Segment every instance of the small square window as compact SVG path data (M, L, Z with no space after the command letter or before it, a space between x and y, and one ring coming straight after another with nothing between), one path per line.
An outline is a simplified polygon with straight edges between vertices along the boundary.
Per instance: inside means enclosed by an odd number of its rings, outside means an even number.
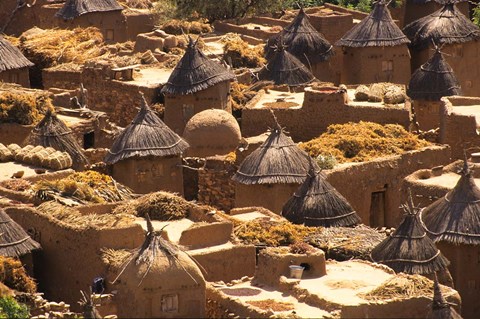
M17 73L11 73L10 76L10 82L13 83L19 83L19 74Z
M385 60L383 61L382 62L382 71L385 72L389 72L393 71L393 60Z
M109 41L113 41L114 39L114 30L112 29L107 29L106 32L106 39L104 40Z
M161 298L161 306L162 312L170 312L170 313L174 312L178 312L178 295L176 294L171 294L169 295L163 295Z

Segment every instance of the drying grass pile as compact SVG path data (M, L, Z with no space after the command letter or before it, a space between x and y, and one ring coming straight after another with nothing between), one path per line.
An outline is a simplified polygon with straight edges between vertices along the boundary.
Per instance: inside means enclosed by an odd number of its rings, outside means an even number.
M213 31L210 25L201 21L191 21L172 19L161 25L161 29L165 31L166 33L176 35L180 35L184 33L187 34L191 33L194 34L209 33Z
M246 303L263 310L268 310L270 309L275 312L291 311L295 308L293 304L289 302L285 302L277 301L273 299L267 299L265 300L258 300L246 301Z
M172 193L160 191L143 196L135 200L130 201L117 207L112 213L124 213L141 217L145 217L147 213L152 220L158 220L163 221L176 220L188 217L188 211L192 204L182 198Z
M134 222L134 218L130 215L124 214L81 214L78 210L63 205L54 201L51 201L40 204L37 208L39 212L52 217L67 224L77 227L102 229L109 228L119 228L130 225Z
M333 155L338 163L353 162L361 162L385 156L402 154L407 151L416 150L432 144L420 139L415 135L405 130L402 126L395 124L388 124L384 126L376 123L366 122L361 121L360 123L335 124L328 127L326 132L319 137L310 141L300 144L300 147L306 151L313 157Z
M153 8L153 2L156 2L153 0L119 0L118 2L125 7L129 8L140 9L149 9Z
M38 181L34 186L34 191L52 192L61 197L70 197L82 202L99 203L114 202L132 199L132 191L123 185L118 183L111 177L94 171L86 171L84 172L77 172L68 176L65 178L51 181L43 180Z
M25 270L20 261L9 257L0 256L0 282L11 289L18 291L32 294L36 292L36 284L32 278L28 276Z
M125 261L130 257L132 253L130 251L123 249L119 249L119 250L107 248L102 248L101 251L101 257L103 262L113 268L113 270L120 270L122 265L124 265Z
M224 52L223 56L223 60L235 68L247 67L248 68L255 68L263 66L266 62L265 58L263 56L263 46L259 45L252 47L246 42L240 38L239 34L228 34L222 38L223 48Z
M49 97L45 94L23 94L15 92L2 92L0 95L0 123L16 123L24 125L30 125L35 124L41 120L48 109L53 110L53 106Z
M32 186L30 182L26 180L22 179L12 179L8 180L5 180L1 182L0 181L0 186L13 191L22 192L30 190Z
M252 90L251 86L236 82L232 82L230 91L232 99L232 106L233 110L241 110L257 93L257 91Z
M305 241L315 247L322 249L325 253L326 257L340 261L348 260L354 258L366 260L370 260L370 254L372 249L382 241L385 239L385 234L367 226L363 225L359 225L355 227L340 227L318 228L316 232L307 237Z
M237 225L234 229L234 233L238 239L245 244L264 245L271 247L286 246L303 241L305 237L315 232L316 228L314 227L308 227L301 225L296 225L289 222L262 221L255 220Z
M381 285L370 292L359 294L359 296L368 300L379 301L397 299L403 299L423 296L429 298L433 295L433 282L429 279L420 275L412 275L401 273L399 273Z

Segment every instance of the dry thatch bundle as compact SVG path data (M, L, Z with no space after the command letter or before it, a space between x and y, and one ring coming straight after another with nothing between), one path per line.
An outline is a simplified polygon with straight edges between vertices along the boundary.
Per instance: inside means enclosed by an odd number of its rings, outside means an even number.
M17 291L32 294L36 293L36 284L32 278L28 276L22 264L19 260L13 258L2 256L0 254L0 282L8 287Z
M381 285L370 292L359 294L359 296L368 300L377 301L397 299L406 299L416 297L425 297L430 298L433 293L433 286L431 280L421 275L411 275L402 273L394 276Z
M0 95L0 123L16 123L24 125L29 125L37 123L48 110L53 110L53 106L49 97L45 94L25 94L13 92L2 92Z
M207 23L199 21L189 21L183 20L171 19L163 24L160 28L169 34L177 35L188 34L203 34L212 32L211 26Z
M36 209L41 213L50 216L58 220L75 227L94 228L101 229L125 227L134 223L134 219L131 215L125 214L82 214L76 209L65 206L60 203L54 201L51 201L40 204Z
M240 83L236 82L232 82L231 87L230 94L232 98L232 109L235 110L239 110L243 108L257 93L257 91L252 90L250 86Z
M113 164L119 161L134 157L145 157L149 156L162 157L176 155L180 155L185 149L189 147L188 143L169 128L150 108L145 100L143 94L141 94L142 101L142 105L141 109L130 125L125 128L115 140L104 160L106 163Z
M308 16L304 11L302 7L291 24L278 34L270 38L265 46L265 53L268 60L274 53L274 46L277 42L279 38L282 38L287 50L306 65L307 65L328 60L334 53L332 45L310 24Z
M30 253L34 250L41 248L39 243L30 238L30 236L23 230L21 226L11 219L4 210L0 208L0 255L8 257L13 257L18 258L26 254Z
M321 226L326 227L353 226L361 222L360 218L355 211L344 197L326 180L326 176L319 170L311 167L309 172L305 181L284 206L282 210L282 215L291 222L297 224L304 224L307 226Z
M231 178L236 182L249 185L256 184L296 183L301 184L305 179L310 166L309 156L294 143L291 138L284 134L282 127L278 127L270 131L270 135L264 143L244 159L235 175Z
M442 254L429 237L424 229L418 216L419 209L413 206L412 198L410 193L408 205L402 205L406 213L403 220L395 231L372 250L371 255L372 260L378 263L385 264L391 268L397 273L401 272L409 274L419 274L424 275L447 269L449 262Z
M452 69L443 56L439 49L437 48L435 53L429 60L413 73L407 91L407 95L414 100L424 100L439 101L443 96L462 95L459 83Z
M32 184L27 180L23 179L9 179L0 182L0 186L14 191L21 192L27 191L31 189Z
M312 157L333 155L339 163L352 162L361 162L385 156L402 154L407 151L416 150L430 145L428 141L421 140L413 134L405 130L402 126L395 124L388 124L384 126L376 123L359 121L359 123L350 122L346 124L335 124L328 127L326 132L317 138L299 145L304 150L308 152Z
M431 311L427 317L427 319L463 319L452 306L451 304L447 302L442 293L440 286L436 277L435 277L434 281L433 296L432 307Z
M20 50L11 44L0 35L0 72L11 70L20 69L30 67L34 64L28 60L22 53Z
M44 117L31 132L30 139L31 143L35 145L40 145L46 147L50 147L56 150L68 153L71 156L75 169L82 169L89 164L87 159L83 152L82 148L78 143L74 136L72 131L66 126L64 122L57 117L54 113L48 110Z
M361 224L354 227L340 227L318 228L316 232L308 236L305 240L306 242L315 247L322 249L325 253L326 257L340 261L348 260L354 258L366 260L370 260L370 256L371 250L385 238L385 234L381 233L377 230Z
M90 202L97 203L125 201L132 198L132 191L123 185L118 183L111 177L94 171L86 171L72 174L62 179L49 181L45 180L40 180L34 185L33 189L38 194L42 193L45 199L52 199L71 198L80 203L86 203Z
M66 20L71 20L85 14L97 12L106 12L123 10L123 7L114 0L66 0L63 6L54 16Z
M305 65L293 55L284 49L282 43L279 43L275 52L269 60L266 66L260 70L257 77L261 80L273 81L275 85L287 85L291 87L307 85L315 81L315 77Z
M258 45L254 47L250 47L248 43L241 39L238 34L232 35L228 34L222 39L223 47L223 60L230 64L234 68L240 68L244 67L251 68L255 68L260 67L264 65L266 61L263 55L263 49L261 45Z
M302 242L306 236L313 234L317 229L313 227L308 227L301 225L296 225L289 222L266 221L260 220L254 220L238 224L234 229L234 234L243 244L265 245L271 247L286 246L300 242Z
M176 220L186 218L191 204L181 197L171 193L161 191L148 194L119 206L114 209L113 214L122 213L143 217L147 215L151 216L152 219L161 221Z
M218 63L211 60L201 52L197 46L198 40L194 41L190 36L186 51L171 74L166 84L162 89L162 93L174 95L183 95L192 94L199 91L204 90L217 84L226 81L232 81L235 79L235 75Z
M357 24L343 36L340 40L336 42L336 46L351 47L373 47L396 46L410 43L407 37L406 37L392 19L389 9L387 7L387 1L383 0L373 3L373 8L370 14Z
M447 2L444 7L433 13L410 23L404 27L403 31L411 41L411 46L418 50L428 47L433 43L436 45L445 44L462 43L480 39L480 29L459 11L453 2Z
M480 245L480 189L476 186L473 175L465 158L463 170L460 172L461 176L455 187L442 198L439 199L426 208L421 211L421 218L430 236L436 242L442 241L452 243L457 245L461 244L470 245Z

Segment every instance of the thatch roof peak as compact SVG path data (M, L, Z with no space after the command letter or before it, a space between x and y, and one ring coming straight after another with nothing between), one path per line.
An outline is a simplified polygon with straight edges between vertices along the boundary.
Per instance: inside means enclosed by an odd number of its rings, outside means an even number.
M162 93L174 95L183 95L192 94L206 89L224 81L231 81L235 80L235 75L229 70L224 67L220 64L210 59L202 53L197 44L198 40L194 41L191 37L189 40L186 51L171 74L166 84L162 89Z
M155 113L148 105L143 96L141 94L142 106L136 117L132 121L120 134L115 140L109 152L104 159L105 163L113 164L119 161L133 157L140 157L153 156L162 157L174 155L179 155L190 145L168 127Z
M235 181L244 184L285 184L292 183L301 184L305 179L310 166L309 156L305 151L301 150L293 140L284 133L283 129L277 127L271 131L269 136L264 143L244 159L237 172L232 178Z
M396 46L410 43L407 37L406 37L392 19L390 12L385 1L379 1L375 3L374 2L372 10L369 15L347 32L340 40L336 42L336 46L353 47L373 47Z
M19 69L33 66L34 64L28 60L18 48L14 46L0 35L0 72L11 70Z
M462 317L457 313L455 309L452 308L450 303L446 301L441 290L440 285L437 278L435 274L434 283L434 290L433 288L434 293L432 303L432 308L430 313L427 319L462 319Z
M422 210L421 215L422 220L428 232L435 242L439 241L443 241L455 244L461 244L480 245L480 189L476 186L473 175L465 161L463 169L460 172L461 177L453 189L444 196Z
M63 6L55 15L56 17L61 18L67 20L71 20L85 14L96 12L100 12L119 11L124 9L116 0L66 0Z
M8 257L18 258L24 255L29 253L34 250L41 248L39 243L30 238L30 236L24 231L22 227L13 220L10 217L1 207L0 209L0 255Z
M403 220L395 231L374 248L371 253L372 260L376 262L385 264L397 272L403 272L409 274L430 274L440 270L446 269L449 264L449 262L436 247L434 243L428 236L422 225L418 215L419 209L413 206L413 203L410 198L409 203L403 206L406 214Z
M333 47L311 24L307 15L301 7L298 13L289 26L285 27L282 31L269 39L265 47L265 51L267 59L270 59L274 52L272 48L279 38L282 38L289 52L299 59L305 64L314 63L328 60L334 53Z
M411 46L418 50L424 49L434 42L436 45L445 44L462 43L480 39L480 28L472 22L456 8L455 3L446 3L443 7L429 15L412 22L404 27L403 31L411 41Z
M437 48L432 57L418 69L412 75L407 91L407 95L414 100L425 100L438 101L444 96L462 95L461 89L457 79L452 69L445 59L439 49Z
M304 224L308 226L337 227L347 227L357 225L361 220L349 203L326 179L326 177L312 160L306 179L300 187L287 202L282 209L282 215L291 222L297 224Z

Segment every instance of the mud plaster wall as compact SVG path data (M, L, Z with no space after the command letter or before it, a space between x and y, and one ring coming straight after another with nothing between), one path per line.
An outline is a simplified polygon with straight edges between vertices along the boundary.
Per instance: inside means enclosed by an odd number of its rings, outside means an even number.
M420 130L426 131L440 127L440 106L441 102L439 101L416 100L412 100L412 104Z
M389 82L399 84L408 84L411 76L410 67L410 54L407 45L401 45L389 47L373 47L357 48L343 47L345 48L336 47L338 54L343 54L343 66L341 80L342 84L367 84L381 82ZM386 70L385 68L385 63L392 63L392 70Z
M274 112L279 122L289 133L294 141L307 141L318 136L325 131L328 126L332 124L338 124L350 122L366 121L375 122L381 124L399 124L408 129L410 118L410 111L406 108L398 107L360 106L354 105L354 101L347 105L347 97L346 93L339 92L329 93L306 89L303 104L301 108L297 109L275 109ZM255 100L244 109L243 108L241 125L242 131L242 136L246 137L259 135L267 131L268 128L275 127L275 123L270 110L265 108L258 109L251 107L255 104Z
M408 190L410 190L413 196L413 200L415 204L421 207L427 207L438 199L444 196L450 189L450 188L439 186L441 185L428 185L423 183L417 180L424 180L434 176L431 169L423 169L413 173L405 178L402 185L401 197L403 203L407 198Z
M204 90L192 94L184 95L165 95L165 122L173 131L182 136L186 124L193 115L205 110L214 108L224 110L231 113L230 84L227 80L219 83Z
M235 206L235 183L231 180L237 169L234 163L233 163L216 158L207 158L205 166L198 171L198 200L203 203L213 206L225 211L228 211Z
M78 303L80 290L88 290L94 277L106 275L106 269L101 260L100 249L104 247L115 249L132 249L141 245L144 239L144 233L140 225L134 225L120 229L107 229L83 228L79 226L73 227L43 215L30 208L7 208L6 211L8 215L25 229L36 232L35 238L42 246L41 260L35 266L41 290L48 299L68 302L73 309L79 309Z
M28 68L20 68L22 69L17 69L0 72L0 82L15 83L28 88L30 87L29 70Z
M18 144L18 145L22 146L24 141L29 135L31 131L34 127L34 125L22 125L14 123L0 123L0 142L6 146L12 143Z
M145 98L149 103L154 102L160 90L156 87L140 86L134 83L126 81L110 80L110 71L106 65L97 65L84 68L82 75L82 79L84 86L88 91L88 105L91 109L105 112L108 114L111 121L121 126L127 126L136 115L141 106L141 102L139 92L140 91L145 94Z
M401 220L402 214L400 210L401 189L403 180L406 176L422 168L429 168L440 165L444 165L450 162L450 148L446 146L431 146L420 150L407 152L401 155L375 160L368 162L353 164L325 171L328 181L346 198L356 211L361 218L364 224L374 227L397 227ZM373 220L370 212L372 201L372 192L384 192L384 213L383 217Z
M335 51L335 54L326 61L316 63L311 65L311 70L313 74L318 80L327 82L331 82L335 84L335 85L339 85L341 80L341 74L343 61L342 52L333 48L331 49Z
M338 12L338 7L330 7L329 4L325 4L325 7L330 8L335 11L336 11L334 15L329 15L329 16L317 14L314 13L310 14L307 8L307 14L309 14L310 22L315 29L319 32L333 45L337 41L348 31L353 27L353 16L348 12Z
M235 207L248 207L257 206L266 208L275 213L280 214L284 205L288 200L300 186L300 184L265 184L247 185L236 183L235 196Z
M179 241L179 245L187 247L191 249L195 249L206 248L212 246L224 244L228 242L232 233L233 229L233 224L229 222L213 222L215 223L203 224L194 224L194 226L187 229L183 231L180 237Z
M71 90L75 90L79 88L82 81L81 78L81 70L63 70L47 69L43 69L42 72L42 82L44 89L54 88L58 88Z
M452 159L458 159L463 158L463 151L472 147L480 147L480 138L477 130L478 124L474 115L462 115L453 113L455 109L454 105L480 105L480 99L470 98L452 98L451 100L448 98L442 98L440 108L440 127L439 142L443 144L447 144L451 147Z
M136 193L147 193L162 190L177 193L183 196L183 178L182 161L180 156L172 156L170 157L134 157L124 160L118 162L113 165L113 171L112 175L115 180L129 187Z
M477 62L478 58L480 55L480 41L470 41L465 43L455 44L446 44L442 50L445 59L451 67L461 87L462 94L466 96L480 96L480 82L477 80L480 76L480 66ZM412 71L414 71L424 63L432 56L434 51L430 45L429 47L421 51L411 50L412 60Z
M266 311L263 311L256 307L251 306L247 304L240 302L237 297L228 296L217 288L213 287L211 284L207 284L207 288L206 293L207 299L215 303L221 307L219 310L223 313L224 309L228 309L228 312L234 314L232 317L237 316L241 318L262 318L267 317L272 314L266 315Z

